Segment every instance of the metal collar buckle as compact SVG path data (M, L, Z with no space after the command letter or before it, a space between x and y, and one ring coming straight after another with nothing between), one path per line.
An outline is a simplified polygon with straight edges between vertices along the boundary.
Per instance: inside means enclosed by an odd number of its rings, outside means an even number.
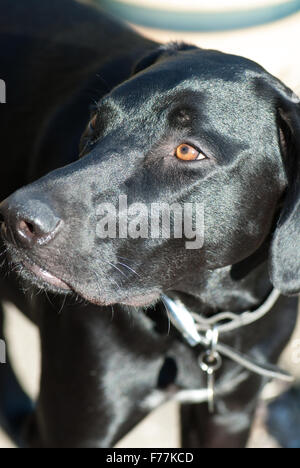
M170 320L175 327L183 336L190 346L194 347L198 345L202 345L207 350L198 357L199 365L202 371L206 373L208 382L207 386L206 399L209 405L209 410L213 413L215 405L215 374L222 366L222 356L228 358L249 371L270 379L279 379L286 382L293 382L294 378L288 373L275 366L264 363L257 362L253 359L226 345L222 344L219 340L220 335L226 333L242 328L256 322L266 315L276 303L280 296L280 292L274 289L263 305L253 312L245 312L240 315L234 314L230 312L221 313L209 319L200 316L189 312L181 301L172 299L166 295L162 295L162 300L167 310ZM200 334L201 331L206 331L205 335ZM185 395L189 391L184 391ZM192 390L189 392L196 392Z

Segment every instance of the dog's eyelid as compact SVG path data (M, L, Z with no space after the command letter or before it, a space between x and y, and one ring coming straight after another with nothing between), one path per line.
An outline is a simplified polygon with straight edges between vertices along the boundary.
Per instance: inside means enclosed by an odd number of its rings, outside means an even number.
M95 114L91 119L89 123L89 129L93 131L96 129L98 117L98 114Z

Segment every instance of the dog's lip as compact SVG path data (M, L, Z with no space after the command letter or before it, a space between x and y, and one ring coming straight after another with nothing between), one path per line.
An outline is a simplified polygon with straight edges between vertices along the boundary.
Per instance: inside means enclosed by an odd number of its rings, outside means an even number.
M71 288L63 281L49 272L40 267L36 264L34 263L30 263L26 261L21 262L23 263L24 267L33 273L38 277L42 279L44 282L48 283L57 288L65 290L70 290Z
M161 293L157 291L150 293L146 294L136 295L132 294L132 296L123 298L124 299L112 300L106 299L106 300L87 297L82 291L80 291L75 287L69 285L64 281L51 273L47 270L41 267L31 260L23 259L20 263L24 265L22 266L39 278L45 283L47 283L53 286L59 290L66 291L73 291L75 292L89 302L98 306L108 306L113 305L117 303L133 307L146 307L152 305L158 301L160 297Z

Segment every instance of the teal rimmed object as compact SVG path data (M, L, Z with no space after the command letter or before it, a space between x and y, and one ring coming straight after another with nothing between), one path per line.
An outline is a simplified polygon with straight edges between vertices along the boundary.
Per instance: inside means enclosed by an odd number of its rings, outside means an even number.
M108 11L129 22L146 27L186 32L213 32L240 29L267 24L284 18L300 11L300 0L293 0L278 4L261 7L249 8L249 10L213 11L170 11L166 9L157 9L121 2L117 0L94 0Z

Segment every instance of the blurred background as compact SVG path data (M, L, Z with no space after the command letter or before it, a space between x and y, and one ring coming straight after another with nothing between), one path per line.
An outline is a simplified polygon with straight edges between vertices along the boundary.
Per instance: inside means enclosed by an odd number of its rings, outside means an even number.
M141 33L160 42L182 40L206 48L217 49L225 52L244 56L258 62L293 89L296 93L300 94L300 0L121 0L79 0L84 3L99 4L115 16L128 22ZM35 399L38 392L40 368L39 339L37 330L14 308L7 304L7 338L16 370L27 392ZM119 447L137 448L142 447L170 448L179 446L178 409L175 404L171 403L159 409L151 415L120 443ZM252 448L279 448L279 443L268 434L265 425L267 410L267 404L288 388L284 385L273 382L267 386L264 392L249 445ZM282 366L300 378L300 353L295 353L295 347L300 345L300 323L288 348L282 357ZM0 430L0 447L11 448L12 444Z
M300 59L299 55L300 31L300 0L92 0L85 3L98 4L114 15L129 22L138 30L147 36L162 42L181 40L195 44L201 47L221 50L225 52L244 56L256 61L262 65L271 73L283 80L296 91L300 92Z

